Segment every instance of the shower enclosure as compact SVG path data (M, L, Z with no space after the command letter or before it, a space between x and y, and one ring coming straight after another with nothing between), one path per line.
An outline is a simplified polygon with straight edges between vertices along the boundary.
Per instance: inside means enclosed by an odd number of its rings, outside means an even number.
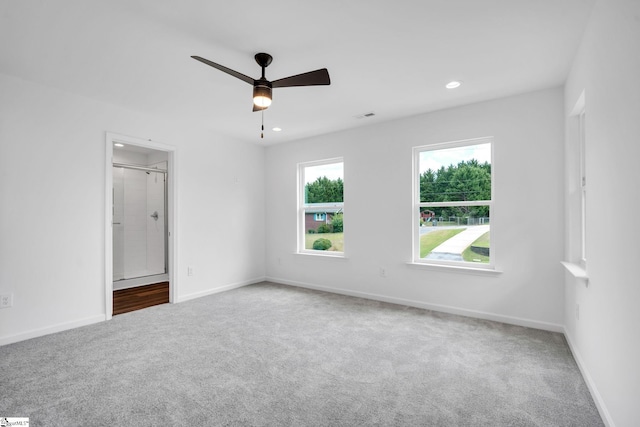
M113 289L120 289L168 280L167 269L167 175L167 162L163 161L144 166L124 163L113 163Z

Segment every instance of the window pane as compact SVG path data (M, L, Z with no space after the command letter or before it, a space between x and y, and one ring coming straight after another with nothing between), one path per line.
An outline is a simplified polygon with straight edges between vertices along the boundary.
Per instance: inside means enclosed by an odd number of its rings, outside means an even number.
M326 161L300 165L301 180L300 209L301 219L299 231L299 246L301 250L332 252L336 255L341 255L344 251L344 227L343 223L344 207L344 186L343 163L342 159L334 159Z
M304 187L305 204L322 203L343 202L343 162L338 163L326 164L321 165L304 167Z
M480 144L444 149L423 151L419 153L420 193L420 202L429 202L466 201L491 200L491 143Z
M489 206L455 206L420 208L419 213L420 218L419 237L420 259L433 260L460 261L480 263L489 263L490 257L490 225Z
M344 239L343 216L342 207L329 209L324 208L321 215L312 208L306 210L304 215L305 239L304 248L310 250L322 250L340 252L344 252ZM316 219L321 217L324 218L321 222Z

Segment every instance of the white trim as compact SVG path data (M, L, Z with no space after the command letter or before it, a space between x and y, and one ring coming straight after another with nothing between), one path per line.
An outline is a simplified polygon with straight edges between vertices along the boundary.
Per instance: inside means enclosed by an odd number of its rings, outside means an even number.
M312 258L321 259L328 259L345 260L349 259L344 255L344 252L329 251L313 250L306 250L298 252L293 253L293 255L305 257L309 259L314 259ZM322 234L315 234L318 236L322 236Z
M585 286L588 286L588 282L589 280L587 272L585 268L581 265L576 264L571 262L561 261L561 263L565 268L568 271L577 279L583 280L585 282Z
M113 165L113 139L110 133L106 133L105 147L105 215L104 220L105 262L104 266L105 278L105 320L111 320L113 313Z
M60 323L42 328L35 329L13 335L6 336L0 338L0 346L6 345L26 340L56 333L105 321L105 315L103 314L67 322Z
M504 315L444 305L427 303L419 301L363 292L346 290L290 280L267 276L266 280L270 282L316 290L361 298L408 306L474 318L499 322L513 325L562 333L564 329L563 325Z
M472 263L459 263L456 265L451 261L446 263L441 261L440 263L436 260L426 262L408 262L406 263L409 267L427 270L436 270L454 273L463 273L475 275L492 276L497 276L503 273L503 271L488 266L484 268L482 264L476 266Z
M477 145L485 143L492 143L494 136L485 136L483 137L471 138L469 139L444 142L413 147L414 153L417 151L432 151L445 149L450 148L462 147L472 145Z
M177 180L178 171L176 153L176 147L171 145L144 139L122 135L106 131L105 140L105 233L105 278L105 320L111 320L113 308L113 269L112 223L113 215L112 209L113 166L113 144L116 142L167 152L168 190L168 259L167 272L169 277L170 287L169 299L171 303L176 302L178 293L178 276L175 269L178 264L177 253L177 207L178 203Z
M599 392L595 383L573 341L567 329L563 327L563 333L568 344L570 350L582 375L589 390L600 415L604 423L608 427L616 427L603 399Z
M342 163L344 162L343 157L336 157L334 158L324 159L298 163L298 166L304 165L306 167L321 166L319 165L338 163Z
M195 299L227 291L246 286L262 282L267 279L263 276L257 278L246 280L247 281L238 282L215 288L180 296L177 302L181 303L186 301Z

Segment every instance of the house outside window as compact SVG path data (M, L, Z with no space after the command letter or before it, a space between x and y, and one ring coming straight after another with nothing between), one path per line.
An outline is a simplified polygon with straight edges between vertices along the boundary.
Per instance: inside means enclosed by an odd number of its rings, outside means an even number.
M413 151L414 171L413 210L413 262L423 264L439 264L451 266L494 269L494 262L490 244L491 214L493 203L492 137L415 147Z
M298 214L298 253L339 256L344 256L344 187L343 158L337 158L298 164L298 171Z

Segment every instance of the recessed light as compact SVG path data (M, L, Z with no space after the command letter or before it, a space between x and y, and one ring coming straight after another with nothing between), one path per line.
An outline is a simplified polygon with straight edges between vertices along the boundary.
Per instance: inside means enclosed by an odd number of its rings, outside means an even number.
M114 146L119 147L124 147L124 144L118 143L114 143Z
M463 83L460 81L452 81L448 83L447 83L445 87L448 89L452 89L457 88Z
M275 127L271 129L275 132L279 132L283 130L282 129L278 127Z

